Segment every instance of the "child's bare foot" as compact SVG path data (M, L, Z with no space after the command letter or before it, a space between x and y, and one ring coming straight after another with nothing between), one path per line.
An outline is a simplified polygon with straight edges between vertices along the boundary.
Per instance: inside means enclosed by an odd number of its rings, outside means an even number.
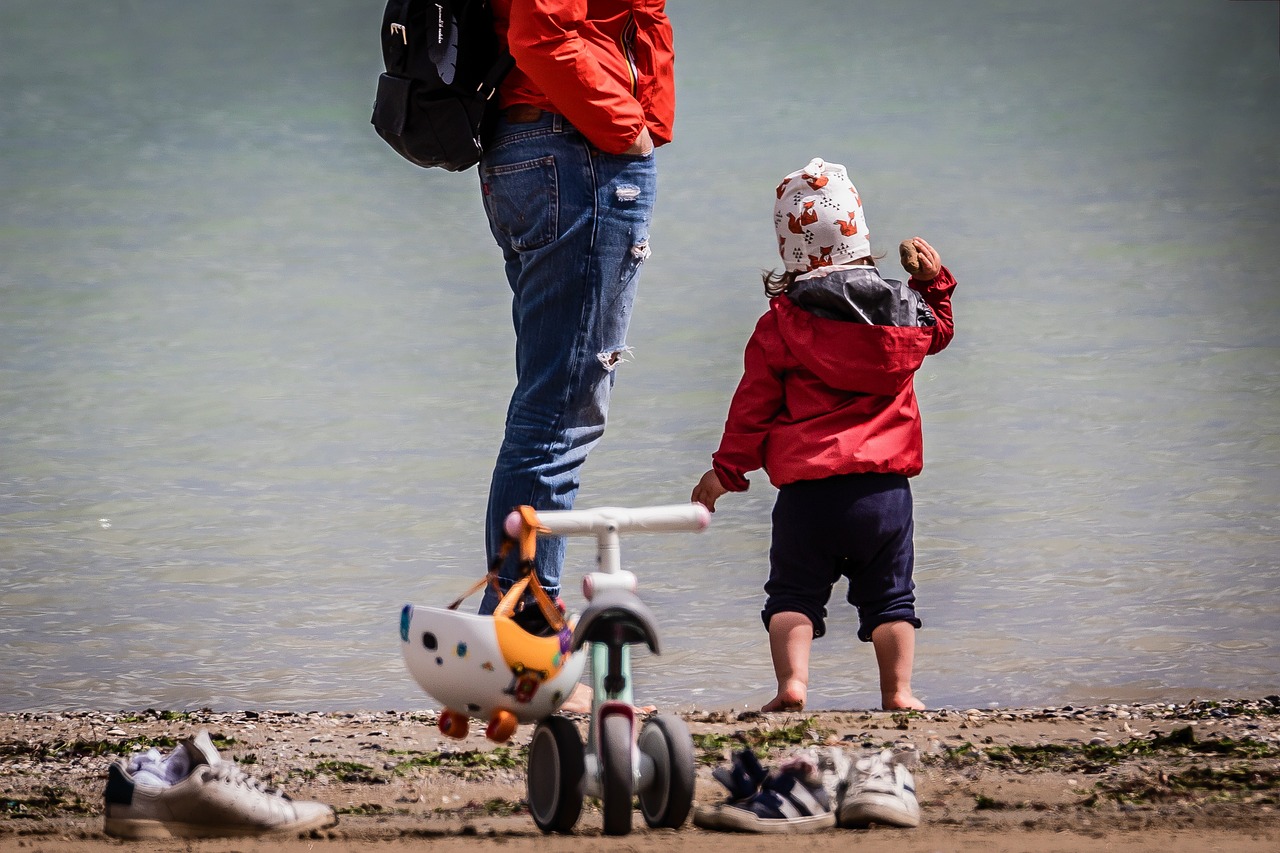
M925 710L926 706L912 694L908 693L903 695L887 696L882 695L882 710Z
M780 697L775 697L762 707L762 712L795 711L801 711L804 707L804 702L795 700L785 700Z
M780 687L776 696L762 707L762 712L792 711L800 711L804 708L806 697L806 689L804 684L787 684Z

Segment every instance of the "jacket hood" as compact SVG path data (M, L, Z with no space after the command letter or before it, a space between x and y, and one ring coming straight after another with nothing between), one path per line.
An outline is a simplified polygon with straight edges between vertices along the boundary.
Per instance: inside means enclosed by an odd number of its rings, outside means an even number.
M935 318L921 296L901 282L883 279L873 267L844 268L821 276L809 276L797 281L786 295L776 297L771 303L782 339L797 359L827 385L844 391L885 396L897 394L921 365L932 342Z
M838 268L821 275L808 275L798 278L787 292L793 303L823 318L890 326L932 326L937 323L932 311L921 295L901 281L883 278L874 266L859 265Z

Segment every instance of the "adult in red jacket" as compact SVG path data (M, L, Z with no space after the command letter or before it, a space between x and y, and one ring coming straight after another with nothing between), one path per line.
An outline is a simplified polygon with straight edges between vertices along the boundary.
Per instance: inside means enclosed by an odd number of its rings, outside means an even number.
M504 81L499 94L501 107L527 106L561 114L601 151L609 153L647 153L650 146L671 142L675 103L672 30L664 10L664 0L493 0L496 29L516 61L516 66Z
M501 114L487 140L479 171L484 206L494 237L503 253L515 331L516 382L490 487L485 539L491 563L501 547L504 517L518 505L550 510L571 508L578 490L580 466L602 435L617 367L628 359L626 336L640 270L649 253L649 227L656 190L655 148L671 140L674 115L673 44L663 0L492 0L496 31L516 62L499 91ZM563 540L549 539L539 545L536 570L541 583L553 597L559 591ZM499 572L504 590L518 577L514 556ZM479 611L491 613L499 597L489 589Z
M767 628L779 691L764 711L802 709L807 692L811 639L825 634L826 603L841 576L849 578L848 600L859 609L859 638L873 643L879 667L883 708L923 708L910 686L916 628L910 478L922 471L922 423L912 379L926 355L943 350L954 336L950 298L956 282L927 241L913 239L922 264L908 284L882 278L873 263L861 199L842 166L815 159L804 169L787 176L778 189L774 220L787 273L765 277L766 292L774 296L746 346L744 375L734 395L719 448L691 497L713 509L724 492L748 489L747 473L763 468L779 491L773 515L773 537L763 619Z

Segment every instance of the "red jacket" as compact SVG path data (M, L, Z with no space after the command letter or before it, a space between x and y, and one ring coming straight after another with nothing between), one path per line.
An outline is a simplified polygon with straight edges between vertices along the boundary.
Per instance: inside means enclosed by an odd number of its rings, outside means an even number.
M646 125L656 146L671 141L674 116L673 31L664 10L665 0L494 0L493 7L497 36L505 41L517 64L503 81L499 94L501 107L525 103L563 115L601 151L617 154L628 149Z
M922 428L912 377L927 355L943 350L954 336L950 298L956 282L945 266L932 282L910 281L910 286L924 297L937 322L931 326L891 326L824 318L797 306L787 294L773 299L746 346L744 375L732 400L720 448L713 456L713 466L723 486L734 492L748 489L747 473L763 467L774 486L850 473L895 473L914 477L923 467Z

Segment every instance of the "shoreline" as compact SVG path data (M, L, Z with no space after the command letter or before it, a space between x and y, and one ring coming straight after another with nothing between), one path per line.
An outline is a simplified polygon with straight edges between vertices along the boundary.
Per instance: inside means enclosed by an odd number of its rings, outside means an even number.
M821 852L871 839L883 850L1132 850L1280 850L1280 695L1261 698L1080 706L904 712L865 710L765 713L687 712L679 714L693 735L697 768L695 802L708 805L724 798L710 771L736 749L749 744L767 766L798 746L833 745L855 752L886 748L917 753L915 774L924 822L918 830L833 830L805 836L805 844ZM573 835L541 835L525 809L525 750L534 727L522 725L510 742L496 746L475 731L462 741L439 734L436 712L118 711L0 712L0 851L116 849L121 843L102 834L102 792L110 760L155 746L167 754L177 739L207 729L222 753L259 779L281 787L295 798L322 800L339 811L338 826L300 839L264 838L130 843L148 850L385 850L421 845L425 839L445 852L482 847L518 850L689 850L726 842L736 849L781 850L791 836L729 835L698 829L650 830L636 813L630 836L603 837L598 806L589 799ZM584 730L585 715L566 715Z

